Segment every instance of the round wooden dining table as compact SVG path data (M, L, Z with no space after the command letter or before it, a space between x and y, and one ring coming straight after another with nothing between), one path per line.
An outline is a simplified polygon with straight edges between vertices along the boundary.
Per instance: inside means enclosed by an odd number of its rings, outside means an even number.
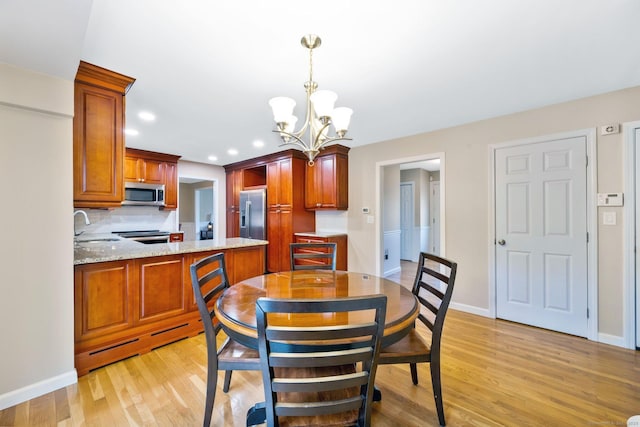
M410 331L419 312L419 303L410 290L395 282L377 276L355 272L318 270L300 270L266 274L241 281L226 289L217 301L214 307L215 314L226 334L238 342L253 349L258 348L255 308L256 301L259 297L309 299L324 299L382 294L387 296L386 318L382 346L387 346L401 339ZM269 322L275 325L286 326L316 326L345 323L353 319L353 311L350 318L345 317L347 313L308 314L281 316Z

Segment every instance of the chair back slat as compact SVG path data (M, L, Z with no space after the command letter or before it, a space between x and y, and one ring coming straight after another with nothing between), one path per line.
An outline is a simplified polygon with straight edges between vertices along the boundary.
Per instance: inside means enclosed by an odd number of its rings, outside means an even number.
M368 347L366 348L360 348L336 351L318 352L290 353L272 353L269 357L269 364L273 367L285 367L310 368L324 366L337 366L366 361L372 357L372 349Z
M335 390L336 386L335 376L327 376L329 377L307 378L298 378L295 383L291 380L283 382L276 378L271 385L274 392L291 392L300 391L302 387L308 387L308 392L317 392ZM355 372L353 373L344 375L344 380L340 385L340 387L345 386L350 387L363 386L368 380L368 376L366 372Z
M336 270L336 260L337 244L334 242L326 243L290 243L290 264L291 270L311 270L315 269L328 270Z
M256 315L259 345L265 391L267 422L268 426L278 426L278 416L317 416L342 414L358 425L370 425L370 407L373 396L373 384L385 321L387 298L383 295L339 298L327 300L259 298L256 303ZM280 325L289 315L301 313L332 313L337 316L344 312L348 324L325 325L321 327ZM357 311L367 311L370 318L348 315Z
M338 412L354 411L359 409L362 403L362 398L360 396L328 402L319 402L311 404L279 403L275 405L279 416L310 416L310 414L315 415L326 415Z

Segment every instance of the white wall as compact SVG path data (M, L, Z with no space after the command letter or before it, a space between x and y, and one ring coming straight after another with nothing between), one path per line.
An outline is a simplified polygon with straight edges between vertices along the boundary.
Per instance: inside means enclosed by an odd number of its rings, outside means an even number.
M0 247L0 269L2 273L0 284L0 340L2 344L0 370L0 410L7 407L76 382L78 378L74 367L73 282L73 217L72 148L73 82L36 73L0 63L0 192L2 200L3 243Z

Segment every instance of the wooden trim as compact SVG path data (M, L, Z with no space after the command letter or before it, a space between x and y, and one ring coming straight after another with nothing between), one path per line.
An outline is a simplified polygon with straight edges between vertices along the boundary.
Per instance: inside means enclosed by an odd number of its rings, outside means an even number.
M125 95L135 81L135 79L119 73L82 61L80 62L75 80L77 82L81 82L103 88L107 88Z
M146 159L155 160L163 162L172 162L176 163L182 157L178 155L167 154L149 151L126 147L125 152L125 156L130 157L142 158Z

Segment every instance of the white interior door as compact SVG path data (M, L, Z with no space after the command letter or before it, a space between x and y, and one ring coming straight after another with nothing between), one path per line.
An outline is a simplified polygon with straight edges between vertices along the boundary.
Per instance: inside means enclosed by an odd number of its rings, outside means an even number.
M400 214L401 240L401 251L400 258L406 260L417 260L417 254L413 254L414 212L414 187L413 183L401 183L400 188L400 201L401 205Z
M429 252L436 255L440 255L440 181L432 181L430 184L430 196L429 205L431 229L429 239L430 239Z
M498 317L509 320L585 337L588 331L587 314L587 204L586 137L575 137L513 146L497 149L495 153L496 235L496 308Z

